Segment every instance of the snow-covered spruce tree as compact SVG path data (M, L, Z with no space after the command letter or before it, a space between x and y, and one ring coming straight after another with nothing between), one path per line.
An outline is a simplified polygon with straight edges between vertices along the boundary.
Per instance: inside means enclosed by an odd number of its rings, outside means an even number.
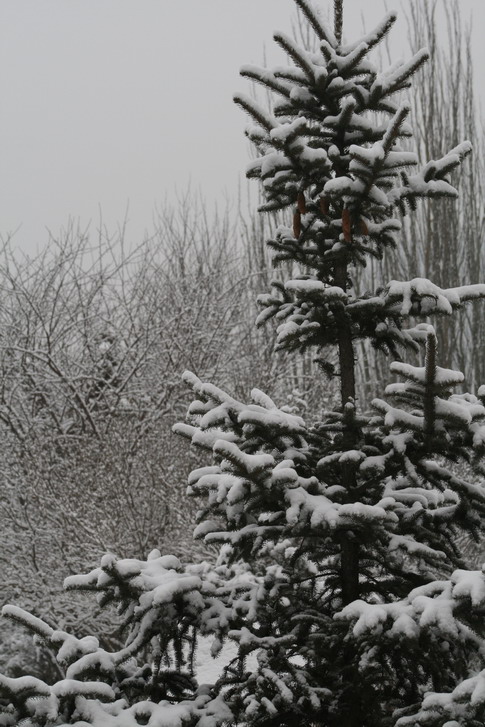
M126 630L126 646L115 653L104 651L94 636L77 639L10 605L3 612L36 632L56 655L63 678L51 685L30 677L0 679L3 725L103 727L210 727L311 725L315 727L471 727L485 722L485 574L468 570L454 544L461 533L479 536L485 528L485 489L480 483L485 445L485 387L475 396L453 392L463 375L437 365L435 335L427 317L449 314L469 300L485 296L483 284L443 290L426 280L392 281L381 290L360 294L352 288L351 272L371 255L380 260L387 247L399 244L397 213L414 209L418 198L456 195L448 176L470 150L466 143L419 171L415 155L400 149L403 137L411 137L406 108L393 101L427 57L425 53L380 74L367 56L393 25L393 14L356 45L341 44L341 5L338 1L334 34L325 28L307 0L295 0L319 38L320 50L310 55L280 33L275 39L289 54L295 65L271 71L245 67L243 74L279 94L271 114L244 97L236 99L257 123L247 131L260 153L248 172L263 182L267 209L294 209L293 229L280 229L271 244L277 260L290 260L301 273L262 298L261 324L273 316L277 321L280 348L295 352L314 347L324 373L340 377L341 407L311 426L255 389L248 405L190 373L184 376L197 398L177 431L211 454L212 463L191 473L188 489L202 500L196 534L218 550L217 562L183 566L175 557L154 551L145 562L105 556L97 570L67 579L67 588L96 591L101 606L117 602ZM404 381L389 385L369 415L358 411L354 380L354 341L360 336L395 357L406 349L425 351L424 366L394 362L390 371ZM197 685L194 673L195 652L203 637L210 640L215 655L229 638L237 650L213 685Z

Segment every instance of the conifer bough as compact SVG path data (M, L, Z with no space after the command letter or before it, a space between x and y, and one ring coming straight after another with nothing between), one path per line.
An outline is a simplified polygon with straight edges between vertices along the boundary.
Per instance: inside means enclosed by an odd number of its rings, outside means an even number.
M480 538L485 528L485 385L474 394L456 393L463 374L440 366L431 316L449 315L469 301L485 297L485 284L441 289L427 280L391 281L382 288L362 294L352 288L352 270L398 245L402 214L413 213L419 199L457 196L450 175L471 151L466 142L421 168L410 148L409 109L395 100L427 58L426 52L380 73L368 55L385 37L396 19L393 13L357 43L342 45L338 1L335 32L327 29L308 0L294 0L318 37L318 51L310 52L279 32L274 39L288 54L293 64L271 70L247 66L241 74L263 85L275 97L271 111L244 95L235 99L253 121L246 134L259 151L247 174L260 180L265 198L262 211L287 210L289 222L269 242L276 262L288 261L297 273L260 298L259 324L276 319L279 349L297 353L312 347L329 374L337 351L341 405L312 424L276 404L260 390L252 390L249 405L189 372L183 376L196 397L188 412L188 422L174 428L213 459L189 476L189 492L203 501L195 534L219 552L214 563L183 565L177 558L154 551L146 561L105 556L96 570L66 580L66 588L96 592L101 606L116 602L123 619L127 645L115 654L101 649L95 637L77 639L10 605L3 614L29 627L55 652L66 677L51 686L31 677L0 678L3 711L0 724L150 727L294 726L333 727L467 727L485 724L485 575L469 569L456 544L460 535ZM389 371L402 380L389 385L367 413L359 411L355 379L354 342L362 338L396 359ZM201 639L209 639L215 656L232 640L236 650L214 684L198 685L194 668L195 653ZM405 351L424 354L423 366L402 362Z

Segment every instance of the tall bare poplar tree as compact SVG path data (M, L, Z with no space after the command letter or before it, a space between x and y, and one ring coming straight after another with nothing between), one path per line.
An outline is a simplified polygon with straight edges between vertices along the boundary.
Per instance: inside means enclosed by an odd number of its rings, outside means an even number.
M460 3L455 0L433 0L429 2L411 1L406 3L409 44L414 53L421 47L430 48L430 59L421 71L409 100L418 156L421 160L436 159L465 138L471 141L475 153L467 160L466 171L455 180L459 194L457 200L437 199L433 205L419 205L415 214L404 217L400 246L383 261L383 265L372 263L358 274L358 288L364 290L395 277L427 277L443 287L452 286L457 279L476 283L485 278L485 261L484 230L485 210L483 127L476 101L476 87L473 68L471 26L462 20ZM483 346L485 318L479 305L470 305L453 317L445 316L436 322L441 360L464 371L466 388L475 392L485 379L485 356ZM385 374L387 362L367 345L359 347L359 393L369 402L376 393L378 384Z

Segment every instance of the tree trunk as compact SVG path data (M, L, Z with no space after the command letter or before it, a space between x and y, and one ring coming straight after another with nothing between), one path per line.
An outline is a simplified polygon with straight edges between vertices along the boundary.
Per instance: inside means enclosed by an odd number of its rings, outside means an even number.
M355 402L355 367L354 352L351 331L344 312L339 323L339 337L338 344L340 375L340 384L342 411L344 413L346 405ZM351 535L343 538L341 548L341 583L343 604L346 605L359 597L359 545ZM352 464L342 465L342 484L349 494L355 489L356 483L355 473ZM345 290L347 286L347 265L343 263L336 266L335 271L335 284ZM343 445L345 449L351 449L355 444L353 432L347 428L344 432L344 440Z

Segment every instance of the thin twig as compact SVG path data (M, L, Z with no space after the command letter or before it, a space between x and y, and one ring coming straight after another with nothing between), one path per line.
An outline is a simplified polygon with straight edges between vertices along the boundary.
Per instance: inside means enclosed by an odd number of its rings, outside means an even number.
M337 42L340 45L342 41L343 15L343 0L334 0L334 31Z

